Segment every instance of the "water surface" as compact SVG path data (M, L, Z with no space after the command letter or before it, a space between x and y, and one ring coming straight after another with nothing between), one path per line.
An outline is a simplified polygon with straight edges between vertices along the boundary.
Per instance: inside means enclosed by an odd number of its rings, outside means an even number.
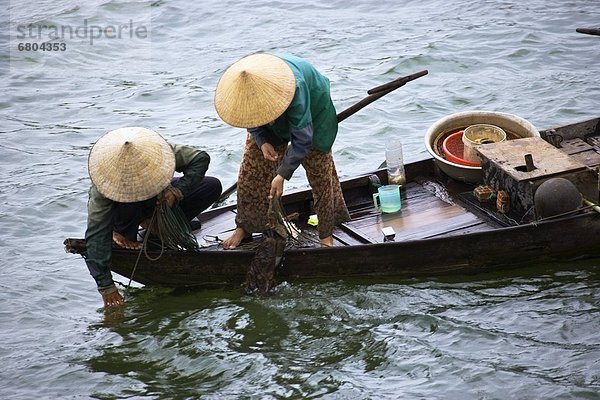
M258 51L290 52L307 58L331 79L333 100L339 111L365 97L367 89L426 68L430 74L401 88L343 122L333 152L340 175L346 177L379 167L386 141L401 139L407 162L426 157L423 134L438 118L466 110L490 110L517 114L542 129L598 116L600 38L576 33L576 27L597 27L600 15L597 1L385 1L201 1L115 1L11 2L2 18L0 129L0 245L3 251L0 289L0 397L5 398L426 398L494 399L515 398L600 398L600 293L598 261L536 266L494 274L439 279L281 283L274 295L263 300L244 296L236 289L192 292L139 288L131 294L123 314L106 314L82 259L62 252L63 238L84 235L88 191L87 156L91 145L105 132L123 126L139 125L154 129L171 141L203 147L213 157L209 173L219 177L227 187L235 181L245 135L219 121L212 105L213 91L223 70L240 57ZM19 52L19 27L129 26L147 29L148 35L114 38L67 37L65 52ZM301 170L285 188L307 186Z

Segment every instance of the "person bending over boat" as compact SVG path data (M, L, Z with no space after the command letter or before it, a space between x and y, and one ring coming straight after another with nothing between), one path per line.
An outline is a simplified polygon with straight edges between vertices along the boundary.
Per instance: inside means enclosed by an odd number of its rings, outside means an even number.
M237 247L244 238L251 233L264 231L270 197L280 197L283 193L284 180L289 180L301 163L305 169L314 199L314 207L319 219L318 231L322 246L333 246L332 233L335 225L350 220L331 152L338 128L336 112L330 96L329 80L304 59L288 55L255 54L243 58L232 65L225 71L218 83L215 95L215 108L222 120L230 125L248 130L243 157L240 167L238 181L238 209L235 232L223 242L223 248L230 249Z
M165 201L170 208L177 203L190 221L201 212L213 204L221 194L221 183L217 178L205 176L210 160L206 152L188 146L168 144L157 132L141 127L128 127L111 131L100 138L91 149L88 162L89 173L92 183L89 193L87 227L85 235L87 251L85 259L88 268L97 285L105 306L123 305L124 300L113 282L110 267L113 241L117 246L129 249L141 249L143 244L137 241L138 227L149 220L158 204ZM182 177L173 177L175 171L183 173Z

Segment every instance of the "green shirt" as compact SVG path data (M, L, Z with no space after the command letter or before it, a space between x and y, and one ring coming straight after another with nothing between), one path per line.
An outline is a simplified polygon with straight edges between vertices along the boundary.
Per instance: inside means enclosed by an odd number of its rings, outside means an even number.
M291 130L304 128L312 122L313 128L312 144L315 149L325 152L329 152L336 138L338 127L337 117L335 108L330 97L330 83L328 79L317 71L312 65L302 58L290 55L276 55L287 63L293 71L296 81L295 94L289 107L275 122L272 126L266 127L282 140L280 144L287 143L291 138Z

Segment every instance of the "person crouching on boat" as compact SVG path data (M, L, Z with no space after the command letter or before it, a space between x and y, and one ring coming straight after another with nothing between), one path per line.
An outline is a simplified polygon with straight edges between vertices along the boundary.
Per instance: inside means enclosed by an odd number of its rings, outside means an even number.
M223 242L223 248L230 249L237 247L244 238L251 233L264 231L270 197L280 197L283 193L284 180L289 180L301 163L305 169L314 199L314 207L319 219L318 231L322 246L333 246L332 234L335 225L350 220L331 152L338 128L336 112L330 96L329 80L304 59L289 55L254 54L243 58L229 67L220 78L215 95L215 108L222 120L231 126L248 129L243 158L240 167L238 181L238 209L235 232Z
M139 225L150 219L158 203L165 201L170 208L177 203L190 221L201 212L213 204L220 197L222 186L217 178L205 176L210 160L206 152L188 146L168 144L157 132L141 127L126 127L109 132L100 138L91 149L88 162L89 173L92 183L89 193L87 227L85 235L87 251L85 260L90 273L96 282L105 306L123 305L124 300L113 282L110 268L113 242L118 246L129 249L141 249L142 245L137 239ZM173 178L175 171L181 172L184 176Z

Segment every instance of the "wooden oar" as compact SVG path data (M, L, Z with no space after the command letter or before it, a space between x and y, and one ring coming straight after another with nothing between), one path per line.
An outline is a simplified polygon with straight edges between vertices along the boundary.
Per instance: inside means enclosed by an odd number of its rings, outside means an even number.
M403 86L407 83L428 74L427 69L413 74L396 79L390 82L367 91L369 95L354 105L337 114L338 123L344 120L369 104L395 90Z
M579 33L587 34L591 35L595 35L600 36L600 29L596 28L578 28L575 30Z
M354 114L371 103L412 81L428 74L428 70L425 70L406 76L398 78L392 81L369 90L367 92L369 95L357 103L337 114L337 119L339 123L348 117ZM219 204L229 197L234 192L237 190L237 180L235 183L225 190L215 204Z
M395 89L400 87L411 81L421 77L428 74L428 70L424 70L419 72L403 77L398 78L388 83L378 86L367 91L369 95L384 91L391 89Z

